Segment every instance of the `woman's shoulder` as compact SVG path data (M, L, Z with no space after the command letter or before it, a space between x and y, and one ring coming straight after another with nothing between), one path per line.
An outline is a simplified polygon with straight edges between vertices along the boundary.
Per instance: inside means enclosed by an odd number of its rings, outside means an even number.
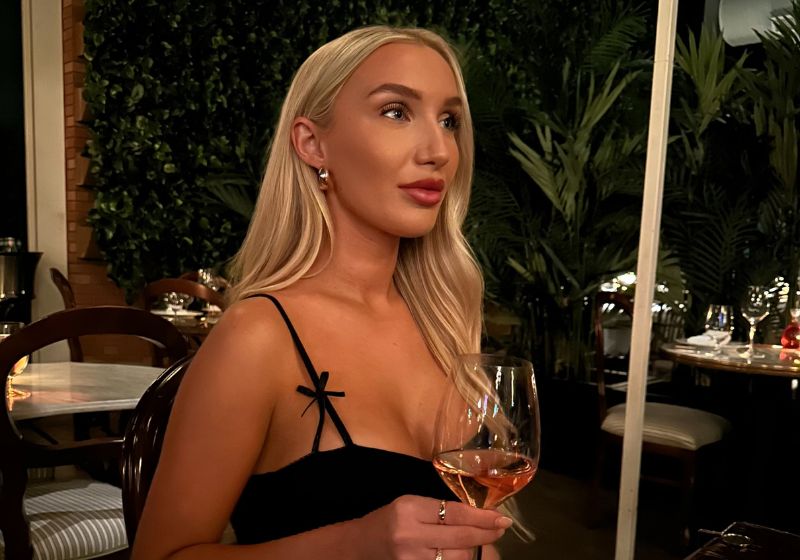
M244 344L269 345L271 341L276 339L282 341L288 333L286 322L281 314L279 298L270 293L247 297L236 302L228 307L210 334L223 335L227 338L234 338L231 342Z
M279 372L285 369L281 366L290 364L294 357L293 342L287 326L276 305L266 297L252 297L236 302L227 309L203 343L193 361L211 367L203 368L221 372L223 366L234 366L240 377L252 377L246 372L251 371L263 381L266 373L266 377L275 377L267 372ZM225 367L229 372L232 367Z

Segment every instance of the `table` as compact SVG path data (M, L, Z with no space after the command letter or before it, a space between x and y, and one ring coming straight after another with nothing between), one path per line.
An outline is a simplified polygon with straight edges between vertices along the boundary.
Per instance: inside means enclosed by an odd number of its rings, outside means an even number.
M31 393L29 397L11 401L11 416L15 421L59 415L87 412L114 411L133 409L146 389L163 372L162 368L134 365L73 362L53 362L49 363L30 363L22 374L13 379L13 388Z
M736 458L739 475L730 482L737 485L737 500L731 507L740 508L740 514L768 525L800 527L800 512L796 505L800 499L800 488L795 483L800 461L800 435L796 429L800 415L798 403L798 380L800 376L800 352L771 345L755 345L756 350L766 356L749 360L740 355L741 344L734 344L715 355L709 349L678 342L661 345L661 352L672 361L705 370L718 379L714 391L706 392L705 399L714 403L714 411L725 416L734 423L734 446L747 451Z
M784 349L780 346L759 344L754 346L758 352L763 353L765 357L749 359L742 357L738 350L743 346L723 347L718 354L714 354L707 348L674 342L661 345L661 352L673 361L687 365L715 370L729 371L749 374L791 378L800 378L800 351Z
M689 555L685 560L726 559L775 560L800 558L800 536L755 524L743 522L735 522L698 550ZM740 534L744 539L738 538Z

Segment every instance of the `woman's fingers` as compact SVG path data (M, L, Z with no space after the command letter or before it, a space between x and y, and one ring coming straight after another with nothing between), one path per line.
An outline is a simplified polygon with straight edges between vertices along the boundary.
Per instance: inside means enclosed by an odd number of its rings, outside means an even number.
M505 529L513 525L511 519L494 510L486 510L472 507L459 502L448 501L434 503L424 521L431 524L458 525L467 525L487 529Z
M435 527L429 524L419 528L418 536L420 541L423 545L431 548L452 549L459 549L472 548L482 545L493 543L505 534L505 529L493 528L489 529L463 525Z

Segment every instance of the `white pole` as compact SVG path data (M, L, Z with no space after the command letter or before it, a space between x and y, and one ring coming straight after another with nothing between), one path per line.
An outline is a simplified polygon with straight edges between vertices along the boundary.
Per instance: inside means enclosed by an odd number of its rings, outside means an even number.
M638 258L627 397L616 542L615 560L630 560L634 558L644 407L652 322L652 306L658 251L665 164L677 18L677 0L659 0L648 140Z

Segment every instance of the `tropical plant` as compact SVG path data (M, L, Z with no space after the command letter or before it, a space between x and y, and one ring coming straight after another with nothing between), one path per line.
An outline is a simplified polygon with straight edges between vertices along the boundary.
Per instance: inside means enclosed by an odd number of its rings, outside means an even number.
M690 332L701 330L706 309L712 303L736 303L747 283L771 281L776 271L763 251L766 241L758 210L769 197L770 187L766 139L755 134L748 121L749 105L745 96L743 79L747 53L734 60L728 60L722 36L704 28L698 38L690 32L686 41L678 39L671 117L672 133L668 154L663 211L663 245L678 259L689 296L687 327Z
M597 50L588 47L580 60L562 62L558 90L523 108L529 133L510 132L510 154L524 174L522 179L515 170L490 173L484 168L478 172L467 232L484 266L489 300L518 315L522 323L515 351L533 355L546 371L585 376L591 307L586 303L604 281L631 268L635 259L642 171L643 127L640 121L636 127L627 126L631 119L625 109L631 106L634 94L623 100L622 95L642 74L643 59L632 60L623 68L620 61L630 53L639 32L645 31L640 14L622 9L593 40Z
M772 191L761 208L759 226L768 236L775 260L780 263L780 272L790 286L785 322L789 319L788 310L797 306L800 275L800 175L798 171L798 152L800 141L800 52L800 1L795 0L786 16L774 20L772 30L759 35L764 51L764 63L762 71L741 73L753 102L753 121L757 135L767 135L771 140L769 159L778 187Z

